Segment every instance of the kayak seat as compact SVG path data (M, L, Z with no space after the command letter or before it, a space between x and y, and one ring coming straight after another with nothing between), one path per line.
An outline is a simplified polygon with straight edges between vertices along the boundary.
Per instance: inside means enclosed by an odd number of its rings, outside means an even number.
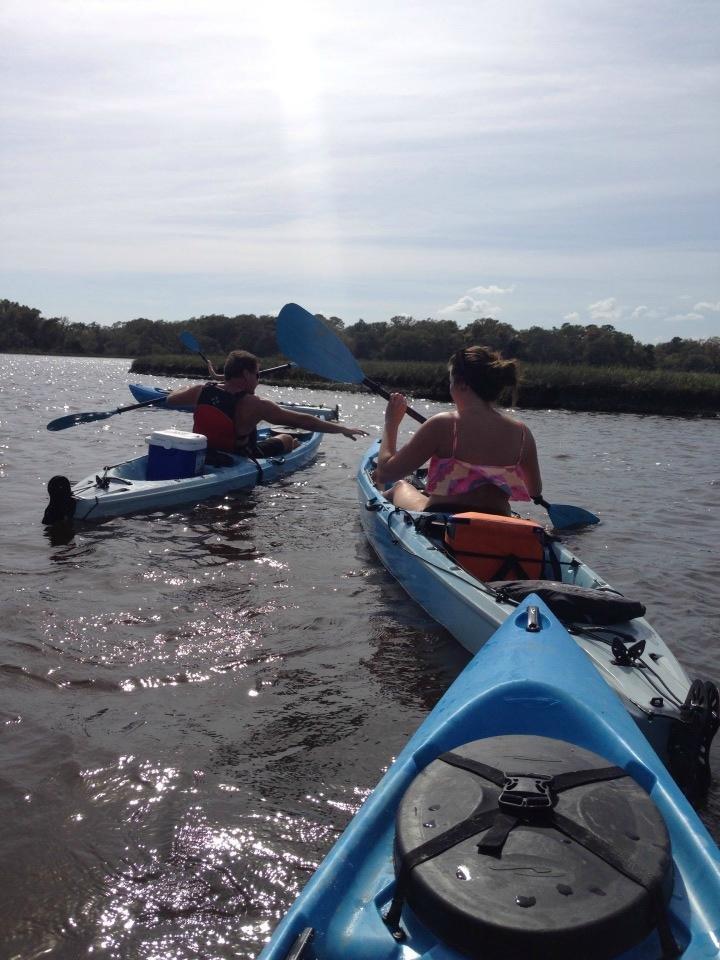
M542 578L545 566L546 552L550 539L541 525L535 521L518 518L473 512L467 512L448 517L445 524L444 541L446 547L460 566L473 576L482 581L529 580Z
M235 459L230 453L215 449L207 449L205 457L205 463L207 466L218 467L226 467L231 466L235 463Z

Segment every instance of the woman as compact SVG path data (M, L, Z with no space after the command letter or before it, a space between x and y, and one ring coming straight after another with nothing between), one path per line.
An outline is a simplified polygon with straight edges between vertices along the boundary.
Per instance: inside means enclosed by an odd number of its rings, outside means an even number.
M535 442L530 430L521 422L498 410L493 404L506 386L515 387L517 380L516 364L481 346L471 346L455 353L449 363L450 393L456 409L430 417L401 449L397 451L397 431L408 404L401 394L392 394L385 413L385 427L377 462L376 479L379 485L396 482L386 495L397 506L412 510L454 513L471 511L510 516L510 500L530 501L541 494L542 484ZM425 494L403 479L429 460Z

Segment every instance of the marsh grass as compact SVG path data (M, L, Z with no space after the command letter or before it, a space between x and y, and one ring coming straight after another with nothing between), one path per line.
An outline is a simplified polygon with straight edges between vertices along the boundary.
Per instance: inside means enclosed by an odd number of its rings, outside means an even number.
M649 413L715 416L720 412L720 376L716 374L637 369L633 368L521 364L521 377L515 405L527 408L556 408L590 411ZM449 402L447 367L445 363L373 361L363 361L363 373L389 390L398 390L418 398ZM194 377L201 380L208 375L204 363L194 356L176 355L154 356L132 361L131 373ZM323 389L330 386L329 382L298 368L263 382ZM283 362L282 356L261 359L261 367L270 367ZM363 389L333 383L332 389ZM212 357L216 368L221 369L223 357ZM513 399L509 393L500 398L502 403L510 403Z

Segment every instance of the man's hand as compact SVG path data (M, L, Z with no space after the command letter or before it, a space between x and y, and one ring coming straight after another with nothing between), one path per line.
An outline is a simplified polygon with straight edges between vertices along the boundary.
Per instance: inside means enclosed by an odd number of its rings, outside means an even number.
M363 436L369 436L369 433L367 431L357 428L341 426L341 431L342 435L354 441L356 441L358 437Z

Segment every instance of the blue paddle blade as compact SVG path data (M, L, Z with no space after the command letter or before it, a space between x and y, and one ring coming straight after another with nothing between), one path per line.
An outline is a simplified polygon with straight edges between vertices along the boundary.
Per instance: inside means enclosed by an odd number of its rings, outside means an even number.
M194 353L199 354L201 349L199 344L195 337L189 331L184 331L180 333L180 339L183 345L189 350Z
M598 517L592 513L582 508L576 506L563 504L547 504L547 510L551 523L555 529L569 529L589 525L596 524L600 522Z
M365 377L353 355L336 333L308 311L296 304L291 303L284 306L277 317L276 332L278 344L283 354L303 368L330 380L352 383L362 383Z

